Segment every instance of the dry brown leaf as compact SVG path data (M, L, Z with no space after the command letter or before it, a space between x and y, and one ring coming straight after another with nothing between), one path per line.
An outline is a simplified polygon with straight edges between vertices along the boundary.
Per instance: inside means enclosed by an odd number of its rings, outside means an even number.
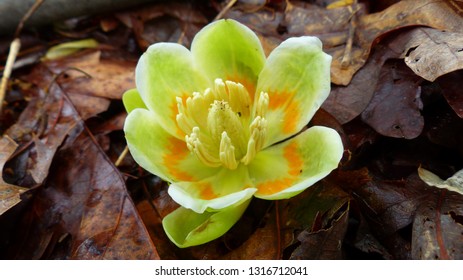
M445 180L442 179L435 174L423 168L419 167L418 170L418 174L423 181L427 184L441 189L446 189L463 195L463 169L457 172L449 178Z
M404 57L405 62L416 74L431 82L443 75L463 68L463 33L447 32L429 28L418 28L413 31L411 35L410 40L406 45L402 57Z
M440 85L443 95L456 114L461 118L463 118L463 93L461 90L461 81L463 81L463 70L459 70L452 72L437 78L436 82Z
M422 132L424 125L424 120L420 111L423 107L420 96L421 90L418 83L421 79L415 76L412 71L405 66L402 62L394 61L396 62L386 63L381 72L375 94L369 104L362 113L362 120L373 128L379 133L385 136L399 138L412 139L418 137Z
M60 76L57 81L70 96L77 95L100 97L108 99L121 99L123 93L127 90L135 87L134 77L135 65L134 61L113 60L109 59L102 59L100 50L85 52L58 60L54 60L45 62L46 66L56 75L57 75L70 68L78 69L80 71L66 71L65 74Z
M297 237L301 244L291 255L290 259L296 260L305 259L323 260L326 259L342 259L342 253L341 249L344 237L347 230L349 213L349 207L340 214L339 218L333 220L332 225L326 229L321 229L315 232L311 232L310 230L303 230Z
M20 195L28 189L6 183L3 179L3 176L0 177L0 215L1 215L21 201ZM0 171L1 175L3 175L3 168L5 164L9 157L13 154L17 147L17 145L12 139L7 136L0 138Z
M463 236L462 232L463 228L463 197L458 194L450 192L446 190L441 190L433 196L426 198L417 210L413 225L412 240L412 246L411 250L413 259L463 259Z

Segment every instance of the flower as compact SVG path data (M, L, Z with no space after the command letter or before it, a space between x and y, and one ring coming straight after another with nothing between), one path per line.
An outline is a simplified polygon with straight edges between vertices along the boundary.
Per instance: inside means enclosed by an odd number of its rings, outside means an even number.
M289 198L301 192L327 175L337 167L343 153L343 146L339 134L331 128L315 126L301 132L329 94L331 57L322 51L322 44L318 38L306 36L288 39L282 43L266 58L258 38L250 29L235 20L218 20L206 26L195 36L190 51L181 45L172 43L155 43L141 57L136 68L136 88L124 93L123 101L128 113L124 128L129 149L136 162L150 172L171 183L168 190L170 196L182 206L163 219L163 226L169 238L179 247L186 247L205 243L221 236L238 221L253 196L263 199L273 200Z

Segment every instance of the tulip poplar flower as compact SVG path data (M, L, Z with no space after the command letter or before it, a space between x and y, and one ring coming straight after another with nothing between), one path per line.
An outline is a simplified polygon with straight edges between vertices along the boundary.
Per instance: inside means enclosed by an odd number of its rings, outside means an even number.
M293 197L323 178L337 167L343 153L343 146L339 134L331 128L316 126L303 130L330 92L330 71L331 57L322 51L322 44L318 38L306 36L286 39L266 57L258 37L250 29L236 21L228 19L214 22L206 26L195 36L190 50L176 43L158 43L151 45L141 57L136 67L136 88L126 92L122 98L128 113L124 128L129 149L136 162L150 172L170 183L168 194L181 206L163 219L163 226L170 240L180 248L206 243L223 235L239 220L253 196L262 199L275 200Z

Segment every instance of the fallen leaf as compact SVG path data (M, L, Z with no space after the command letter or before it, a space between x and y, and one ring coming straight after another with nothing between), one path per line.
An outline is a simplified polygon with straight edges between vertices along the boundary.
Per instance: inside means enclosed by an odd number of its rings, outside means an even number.
M424 120L420 111L423 107L420 96L421 90L419 86L420 77L418 78L406 67L398 62L393 62L385 65L381 71L375 94L369 104L362 113L362 120L373 128L379 133L385 136L398 138L413 139L420 135L424 126Z
M413 225L412 240L412 259L462 259L463 257L463 197L458 194L449 192L446 190L441 190L434 195L426 198L417 210Z
M349 206L345 210L340 213L338 218L334 219L330 227L313 232L309 230L305 230L300 233L297 238L301 245L294 250L290 257L293 260L309 259L316 260L327 260L342 259L342 248L343 240L347 230Z
M121 99L123 93L127 90L135 87L134 77L135 65L135 61L129 61L110 59L102 59L100 51L91 51L78 54L58 60L49 61L45 64L55 75L64 74L59 77L57 81L61 86L65 92L71 96L78 95L100 97L110 99ZM80 71L65 71L72 68Z
M463 195L463 169L457 172L452 176L446 180L442 180L439 176L423 168L419 167L418 172L419 177L427 184L441 189L446 189Z
M388 58L389 59L400 55L384 45L377 45L374 49L368 61L353 77L349 85L347 86L333 86L329 96L321 107L333 115L342 125L352 120L361 114L365 109L373 96L380 74L381 68Z
M0 177L0 216L21 201L20 195L28 189L6 183L3 179L3 176ZM0 169L2 175L3 175L3 170L5 163L12 154L13 154L17 147L17 144L12 140L8 136L0 138Z
M406 64L418 75L431 82L443 75L463 68L463 40L462 33L450 32L446 32L430 28L418 28L413 31L411 38L405 47L405 51L402 56Z
M208 20L198 10L193 3L173 1L168 3L161 3L126 12L116 13L116 17L127 26L133 29L138 44L143 51L150 45L157 42L177 42L189 47L195 34L199 31L201 27L207 24Z
M255 260L266 260L279 259L280 257L278 255L279 251L278 246L281 246L279 241L277 231L280 229L276 226L275 219L274 209L273 212L266 220L265 225L256 229L256 230L242 245L223 257L223 259L240 260L252 259ZM285 244L284 240L282 243Z
M442 76L441 76L435 80L440 86L442 90L442 95L444 96L448 103L452 108L455 113L461 118L463 118L463 94L461 91L461 86L460 84L463 79L463 70L459 70L452 72Z
M36 151L43 158L37 158L32 168L38 168L42 170L41 174L46 174L46 179L36 191L34 199L30 204L31 210L27 211L20 224L16 238L15 247L10 249L11 253L10 258L31 259L47 258L66 259L155 259L159 257L146 229L138 214L126 189L123 177L108 158L94 137L88 132L82 119L68 97L57 84L53 84L43 100L30 102L30 107L24 111L24 115L31 119L20 122L10 131L21 139L21 131L32 135L38 129L36 125L42 119L46 120L44 131L36 134L41 138L34 138L37 144ZM21 128L22 123L26 128Z
M74 259L154 259L159 258L147 231L138 214L129 195L126 190L123 178L118 171L80 124L73 131L64 145L55 156L53 161L52 170L42 188L37 192L31 207L36 210L28 213L23 221L28 229L21 232L21 246L16 249L16 258L35 259L39 258Z

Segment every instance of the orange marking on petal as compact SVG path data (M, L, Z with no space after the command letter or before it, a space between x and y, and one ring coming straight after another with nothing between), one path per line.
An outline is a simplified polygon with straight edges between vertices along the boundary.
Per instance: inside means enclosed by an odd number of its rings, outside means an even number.
M282 129L284 133L289 134L296 132L297 128L298 121L300 117L300 110L297 102L293 97L294 94L289 92L270 92L269 95L269 110L275 110L282 109L284 114L283 125Z
M186 146L185 142L182 141L174 137L170 137L167 141L168 141L167 147L167 151L163 157L163 162L168 171L175 180L184 181L191 181L195 178L186 172L182 171L178 169L180 163L188 156L189 152Z
M202 183L199 187L201 188L200 197L202 199L208 200L216 198L217 196L214 192L212 187L210 183Z
M288 101L290 101L292 98L292 94L287 92L269 92L269 109L276 110L274 109L284 108Z
M302 172L303 162L298 151L298 146L296 142L292 142L284 148L284 151L283 155L286 160L288 163L289 169L288 173L293 176L297 176Z
M287 178L276 180L264 182L257 185L258 190L257 193L260 194L265 195L269 195L280 192L281 191L289 187L293 184L295 178L291 178L287 177Z
M300 113L299 106L294 101L289 104L285 111L285 114L283 126L283 132L288 134L296 132L298 121L300 117Z
M292 142L284 148L283 152L283 156L286 160L288 165L288 171L289 176L282 179L274 180L261 183L257 185L258 191L259 194L270 195L281 191L292 186L296 182L297 178L302 171L303 165L304 163L298 151L298 146L296 142Z

